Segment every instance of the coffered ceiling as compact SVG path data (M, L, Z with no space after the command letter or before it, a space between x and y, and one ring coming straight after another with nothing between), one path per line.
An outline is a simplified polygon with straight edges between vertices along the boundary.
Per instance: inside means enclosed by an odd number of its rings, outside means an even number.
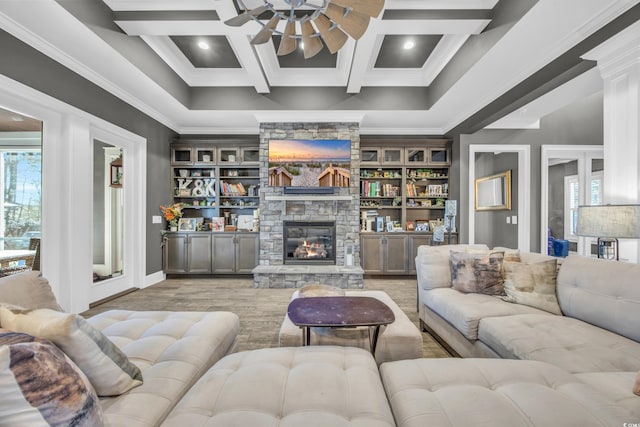
M580 59L580 55L639 18L638 0L386 0L382 14L371 20L368 29L358 41L351 39L333 56L325 48L317 56L305 60L300 49L287 56L276 56L279 36L260 46L249 42L262 27L253 20L237 28L223 22L243 12L234 0L8 0L0 3L0 26L58 61L180 133L256 133L261 121L358 121L364 134L411 134L442 135L454 132L472 132L487 125L511 127L515 121L533 123L537 118L516 116L529 103L538 99L536 114L544 114L543 100L556 90L563 90L562 100L570 100L599 89L600 81L591 70L589 86L566 83L592 69L594 64ZM244 0L249 9L262 4L262 0ZM271 1L277 9L286 6L282 0ZM415 44L411 50L403 47L409 39ZM207 42L208 50L198 47L199 42ZM282 21L277 29L285 30Z

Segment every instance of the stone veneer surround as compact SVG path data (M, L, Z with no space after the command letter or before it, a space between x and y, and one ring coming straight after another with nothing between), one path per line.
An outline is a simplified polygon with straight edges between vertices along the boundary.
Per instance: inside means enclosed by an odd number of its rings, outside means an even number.
M254 269L254 286L263 288L300 287L310 283L321 283L347 288L361 288L363 284L363 271L360 266L359 211L359 158L360 152L359 125L355 123L262 123L260 129L260 241L259 266ZM283 187L268 187L268 144L270 139L347 139L351 141L351 167L350 188L336 188L334 195L285 195ZM283 224L284 220L303 221L336 221L336 265L311 266L301 265L283 265ZM345 242L354 246L354 267L344 266L344 254Z

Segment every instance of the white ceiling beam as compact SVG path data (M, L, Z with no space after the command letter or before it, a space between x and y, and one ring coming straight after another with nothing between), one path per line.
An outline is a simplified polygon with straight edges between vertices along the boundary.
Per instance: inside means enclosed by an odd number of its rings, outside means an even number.
M114 11L165 11L176 10L180 11L189 10L206 10L211 9L214 4L211 0L183 0L179 1L173 0L102 0Z
M498 2L498 0L458 0L454 1L448 0L386 0L385 5L385 9L404 10L445 10L449 9L464 10L487 9L493 9Z

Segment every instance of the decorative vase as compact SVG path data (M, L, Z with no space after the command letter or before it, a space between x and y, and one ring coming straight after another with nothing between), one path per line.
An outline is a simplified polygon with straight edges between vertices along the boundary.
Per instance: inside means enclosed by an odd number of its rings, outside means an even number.
M171 226L170 229L171 232L177 232L177 228L178 230L177 226Z

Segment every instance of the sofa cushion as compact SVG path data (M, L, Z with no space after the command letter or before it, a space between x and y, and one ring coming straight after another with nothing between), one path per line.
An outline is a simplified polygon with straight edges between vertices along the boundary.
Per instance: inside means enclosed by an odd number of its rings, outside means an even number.
M88 379L76 365L57 347L48 341L25 334L8 332L0 334L0 426L63 426L98 427L103 425L102 411L96 394Z
M450 250L458 251L477 250L489 250L486 245L463 245L449 245L431 246L423 245L419 246L415 260L416 265L418 285L423 289L429 289L445 287L451 287Z
M531 306L558 315L562 314L557 301L556 292L557 260L553 259L537 263L530 264L519 262L505 262L503 266L505 273L504 289L507 296L501 297L506 301Z
M478 328L480 320L485 317L504 316L526 313L547 313L535 308L524 305L508 303L495 296L479 294L465 294L450 288L443 288L439 289L433 289L423 294L423 303L429 308L452 325L469 340L478 340Z
M640 287L637 282L640 275L640 265L572 255L564 261L559 271L557 283L557 296L563 313L568 316L576 318L624 336L640 343Z
M632 414L632 419L636 420L640 420L640 397L636 396L631 390L636 376L636 372L598 372L592 373L575 374L581 381L594 387L614 401L618 405L628 409ZM640 380L640 372L638 376Z
M364 296L376 298L386 304L393 312L395 319L393 323L381 327L376 349L375 359L379 364L387 361L423 357L423 338L421 332L387 293L380 291L347 290L344 295L351 296ZM316 345L334 345L351 346L369 349L369 328L313 328L311 330L311 344ZM284 347L302 346L301 328L295 325L285 312L279 335L279 346ZM294 291L292 299L298 297L300 291Z
M14 331L21 332L41 337L50 340L64 351L80 368L88 377L99 396L108 396L121 394L142 383L142 375L139 368L129 361L125 354L103 334L92 326L83 318L77 314L60 312L48 309L23 310L0 307L0 318L4 326Z
M479 293L489 295L504 295L504 290L503 285L504 281L503 274L503 266L504 252L489 252L475 253L451 251L450 255L452 284L453 288L461 292L468 293Z
M54 310L63 311L57 302L50 285L47 279L41 276L39 271L27 271L20 273L0 278L0 303L4 303L18 306L26 308L49 308Z
M628 410L619 406L604 393L563 370L549 364L532 361L482 359L452 359L421 359L386 363L381 366L381 375L398 427L466 427L470 425L483 425L495 427L532 426L605 426L620 427L625 423L636 420Z
M537 360L551 363L573 373L619 371L635 371L640 369L640 343L633 341L614 333L579 320L564 316L523 314L512 316L487 318L480 320L478 338L504 358Z
M120 396L101 398L106 426L146 427L159 425L180 399L202 374L224 355L233 350L239 330L239 319L236 314L228 312L182 312L109 310L86 320L98 329L120 348L132 362L141 369L144 379L143 384Z
M225 357L209 370L192 388L167 418L163 426L168 427L201 426L304 427L345 427L350 426L373 427L389 427L395 424L380 379L376 363L368 351L351 347L311 346L294 348L268 348L233 354Z

